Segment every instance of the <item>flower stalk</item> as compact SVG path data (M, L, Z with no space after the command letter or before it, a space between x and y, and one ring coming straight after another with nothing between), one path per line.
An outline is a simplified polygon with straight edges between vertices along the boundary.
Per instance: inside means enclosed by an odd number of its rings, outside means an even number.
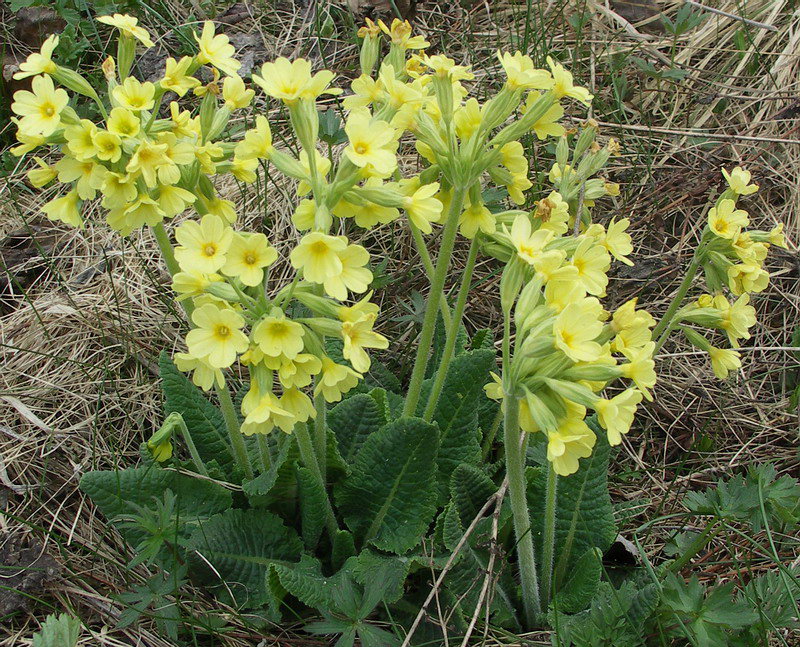
M552 464L548 462L548 473L546 487L543 534L542 563L542 601L546 605L551 601L554 566L555 531L556 523L556 511L558 476Z

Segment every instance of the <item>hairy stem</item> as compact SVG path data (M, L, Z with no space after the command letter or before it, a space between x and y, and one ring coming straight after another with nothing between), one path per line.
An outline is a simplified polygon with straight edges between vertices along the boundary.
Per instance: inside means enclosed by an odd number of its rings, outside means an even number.
M201 458L185 422L181 416L178 423L178 428L184 440L195 467L200 474L204 476L209 476L206 466Z
M557 491L558 477L552 464L548 462L548 475L546 487L546 494L544 520L542 567L542 601L546 605L550 602L552 591L555 539L556 513Z
M327 404L321 391L314 399L316 414L314 426L314 446L321 478L324 486L326 482L327 460L327 422L326 424Z
M409 220L409 224L415 244L426 271L429 280L432 280L435 270L422 234L418 228ZM451 316L445 293L441 293L439 306L441 315L445 326L445 331L450 329Z
M450 324L447 328L446 342L423 417L426 421L430 421L432 417L446 378L448 368L452 359L459 330L463 316L470 287L478 250L477 239L477 233L471 242L466 266L463 273L458 295Z
M238 417L228 388L217 386L216 391L219 399L229 438L235 459L238 465L242 470L246 479L252 479L254 475L252 467L240 429Z
M433 338L440 298L443 289L449 266L458 227L458 220L466 194L466 187L458 186L454 190L447 220L443 231L440 248L434 273L431 283L430 293L426 308L416 356L407 394L403 415L410 416L415 414L428 361Z
M321 490L325 493L326 523L327 528L330 538L333 539L339 529L325 484L321 474L310 435L306 423L299 422L295 426L294 431L303 464L310 471L317 481Z
M654 353L658 352L663 345L672 329L673 320L685 297L689 290L697 272L702 262L702 254L699 246L687 269L684 278L667 310L664 315L653 330L652 337L656 342Z
M520 445L520 431L518 417L518 399L512 395L506 395L504 430L505 455L507 475L509 482L509 491L515 534L526 625L526 629L533 627L541 610L538 579L536 569L534 548L526 492L526 482L524 470L524 459Z

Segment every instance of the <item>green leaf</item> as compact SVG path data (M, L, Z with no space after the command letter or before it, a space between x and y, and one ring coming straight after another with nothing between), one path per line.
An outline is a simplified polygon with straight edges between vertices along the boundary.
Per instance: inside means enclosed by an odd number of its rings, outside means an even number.
M351 476L335 490L340 511L349 527L361 543L371 543L381 549L391 552L402 553L414 547L420 540L435 512L436 504L435 476L436 462L439 445L436 427L417 418L401 418L370 435L364 442L354 461Z
M339 529L333 540L333 544L331 552L331 565L334 570L340 569L348 559L356 554L354 538L350 531Z
M478 422L478 411L477 404L484 395L483 387L489 380L489 373L495 366L495 353L491 350L479 350L464 353L454 358L450 365L433 417L439 428L441 447L437 464L439 484L444 489L449 484L450 476L455 468L462 463L479 464L481 455L481 435Z
M279 436L282 442L277 443L277 453L273 452L272 463L267 471L263 472L253 479L244 481L242 485L244 491L247 496L251 506L263 506L268 503L270 494L276 485L287 463L292 464L299 459L299 452L291 438Z
M595 547L604 553L614 541L616 534L612 507L607 484L608 465L610 450L605 433L592 417L586 420L598 437L592 456L580 460L580 467L576 473L567 477L558 477L555 540L556 592L560 587L560 583L571 577L570 568L576 559ZM544 527L545 475L539 471L532 479L528 493L533 528ZM536 536L537 541L541 545L541 536Z
M181 414L203 462L215 460L228 472L234 467L234 460L228 444L225 423L221 411L209 401L197 387L179 371L166 353L162 352L159 358L159 373L162 380L162 388L164 395L164 408L166 415L176 411Z
M411 560L378 554L371 550L367 549L348 562L355 580L364 587L374 587L380 591L380 600L390 604L394 603L402 597L404 590L404 584L411 565Z
M321 564L315 557L304 555L297 564L283 564L277 563L272 566L272 570L277 576L285 590L305 605L324 613L328 611L333 604L333 588L339 584L339 579L335 576L331 577L322 575Z
M317 479L312 472L304 467L297 467L298 491L300 504L302 536L304 544L307 550L312 551L317 545L324 529L326 517L326 501L327 495Z
M460 607L464 615L469 618L474 613L488 568L490 556L492 517L485 517L479 521L462 548L457 562L453 564L446 580L447 589L460 601ZM517 605L516 588L510 569L503 567L499 559L495 564L496 569L494 575L496 580L492 583L490 608L493 622L501 626L513 630L520 628L515 609ZM443 528L444 542L447 548L452 551L461 540L465 530L452 503L445 513ZM506 514L500 518L498 534L502 534L505 526L509 523L510 515Z
M368 394L357 394L339 403L328 412L327 421L328 425L336 437L340 454L347 464L351 464L367 438L386 424L387 420L386 413L379 405L375 398Z
M602 553L596 548L588 551L581 556L570 570L571 576L554 598L553 606L560 611L567 613L575 613L587 609L598 588L603 570L602 563Z
M77 643L81 627L81 623L79 619L73 617L66 613L57 616L54 614L48 616L42 624L40 631L33 634L33 647L74 647Z
M450 485L451 498L463 526L468 526L491 496L497 491L497 487L485 473L475 466L464 463L458 466L452 473Z
M299 562L302 551L302 543L293 530L284 526L279 517L265 510L249 510L232 509L214 516L195 530L188 543L190 562L200 581L217 589L220 596L227 601L230 594L237 606L247 608L257 607L269 602L272 594L267 585L268 568L274 564L287 564Z
M162 500L165 490L170 490L174 495L174 514L181 524L182 530L232 506L232 494L217 483L152 466L114 471L94 471L86 473L80 481L80 489L87 494L106 518L113 521L115 517L139 512L140 508L156 510L156 500ZM143 533L126 525L120 529L127 542L134 545L142 539Z
M344 131L340 117L333 108L329 108L327 111L318 113L319 125L319 138L324 142L332 146L346 141L347 137Z

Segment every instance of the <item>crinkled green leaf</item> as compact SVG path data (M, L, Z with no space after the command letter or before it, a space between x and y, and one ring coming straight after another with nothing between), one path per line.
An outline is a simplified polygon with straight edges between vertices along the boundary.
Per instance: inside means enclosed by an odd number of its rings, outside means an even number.
M326 503L327 495L316 476L309 470L304 467L297 467L297 473L299 497L301 516L301 532L304 544L307 550L313 550L319 541L325 526L326 514Z
M578 559L570 570L570 577L558 592L553 602L553 606L564 613L575 613L586 609L589 605L597 590L603 572L602 555L597 548L588 551Z
M274 564L291 564L299 561L302 553L302 543L293 530L285 526L279 517L265 510L249 509L230 509L209 519L197 528L188 542L190 561L193 571L200 581L217 589L218 594L226 600L230 594L237 606L247 608L257 607L270 602L271 592L267 585L268 568Z
M327 419L328 426L333 432L336 438L340 454L347 464L351 464L367 438L386 424L387 420L386 410L382 408L376 398L369 394L357 394L339 403L328 412Z
M480 460L481 434L478 421L478 404L484 396L483 386L489 381L489 372L495 367L495 353L491 350L478 350L464 353L454 358L450 365L434 414L433 419L439 426L441 446L437 467L440 486L444 489L448 486L450 477L454 469L461 463L478 464Z
M350 477L336 488L336 497L340 512L358 540L363 544L368 542L385 551L402 553L414 547L421 539L434 514L436 497L435 482L436 459L439 445L436 427L417 418L401 418L367 437L355 458Z
M470 523L488 500L497 491L497 487L487 475L480 468L464 463L456 467L451 476L450 485L450 494L462 524L466 526Z
M179 412L184 420L201 459L207 461L216 460L218 464L228 471L232 469L234 462L227 439L225 423L221 411L204 396L201 390L179 371L166 353L162 352L159 358L159 373L162 380L162 388L164 395L164 410L167 415L173 412Z

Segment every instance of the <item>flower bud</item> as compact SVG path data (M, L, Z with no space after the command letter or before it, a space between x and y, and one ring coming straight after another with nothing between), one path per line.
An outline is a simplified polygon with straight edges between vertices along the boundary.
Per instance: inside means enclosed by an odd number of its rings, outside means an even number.
M365 33L362 43L359 56L360 69L363 75L371 76L377 62L380 51L380 37L369 33ZM359 35L361 35L362 30L359 30Z
M501 279L500 293L501 299L501 307L506 317L510 316L511 309L520 291L524 277L524 269L518 261L516 257L512 257L504 269Z
M318 135L319 123L319 117L314 102L307 100L300 100L289 105L290 120L293 129L302 147L306 152L310 159L315 154Z
M156 461L160 463L168 460L172 457L173 449L171 440L173 436L185 423L180 413L174 412L168 415L159 429L147 440L146 445L151 454Z
M205 292L231 303L236 303L240 301L240 297L234 288L229 284L222 282L213 282L206 288Z
M200 126L203 139L203 143L211 138L211 132L213 127L214 119L217 109L217 96L213 93L209 92L204 95L199 111L200 119Z
M550 409L541 398L524 387L525 397L525 401L528 407L531 416L539 428L545 432L557 430L557 424L556 417Z
M230 109L224 106L215 112L209 132L206 138L208 140L213 140L220 135L228 123L230 116Z
M573 382L545 377L544 381L551 390L566 399L581 405L588 407L592 407L597 400L597 396L586 386Z
M598 382L607 382L622 376L622 371L616 366L600 364L592 364L583 366L575 366L563 372L560 377L573 382L583 381Z
M556 162L561 169L566 168L568 162L568 158L569 152L567 140L566 136L559 137L556 147Z
M580 133L576 141L574 151L574 159L580 159L586 150L588 150L592 143L594 143L597 133L597 122L590 119Z
M119 69L119 75L122 80L129 76L135 53L135 42L133 38L124 33L120 33L119 37L117 53L117 61Z
M298 287L294 293L294 298L311 310L316 315L333 319L338 318L338 311L340 306L336 303L324 297L316 295L303 288Z
M677 321L684 321L707 327L716 327L721 325L723 320L720 312L717 308L709 307L698 307L688 308L689 307L680 309L676 315Z
M308 179L306 170L298 160L287 154L279 151L273 148L270 152L269 159L281 173L292 178L306 180Z
M216 194L215 190L208 177L204 174L199 174L197 184L197 186L205 198L209 200L213 200L215 198Z
M324 336L340 337L342 330L342 323L331 319L319 317L315 317L313 318L304 318L295 320L305 325L312 330Z
M682 328L682 331L685 335L688 341L695 347L701 350L708 352L711 347L710 343L704 336L689 328Z

